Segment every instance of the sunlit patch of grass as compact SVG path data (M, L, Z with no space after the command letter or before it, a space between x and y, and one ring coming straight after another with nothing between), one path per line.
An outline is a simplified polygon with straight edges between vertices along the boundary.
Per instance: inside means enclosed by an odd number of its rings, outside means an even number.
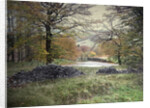
M110 75L102 74L96 75L96 70L97 72L99 68L78 67L74 67L81 71L85 73L85 75L77 77L71 78L62 78L54 80L49 80L38 82L33 82L17 88L8 88L8 106L11 107L31 106L58 105L67 104L88 103L96 103L117 102L125 102L138 101L142 101L143 99L143 77L141 73L139 74L108 74ZM10 66L8 70L9 75L11 75L18 71L18 70L27 68L29 70L35 67L36 65L30 66L32 65L26 65L22 66L17 65L12 67Z

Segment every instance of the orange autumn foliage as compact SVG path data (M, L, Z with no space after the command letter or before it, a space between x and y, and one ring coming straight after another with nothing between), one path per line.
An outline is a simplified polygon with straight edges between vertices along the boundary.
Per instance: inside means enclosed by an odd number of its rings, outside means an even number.
M57 49L57 51L55 51L55 56L57 52L58 58L63 59L73 60L77 59L77 58L79 55L76 44L75 40L72 38L62 37L60 38L55 38L53 42L52 41L52 46L54 49L54 51L56 47Z

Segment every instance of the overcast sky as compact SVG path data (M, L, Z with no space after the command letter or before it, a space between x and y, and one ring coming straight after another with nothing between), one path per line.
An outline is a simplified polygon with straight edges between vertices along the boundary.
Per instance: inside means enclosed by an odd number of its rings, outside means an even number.
M90 10L92 14L92 16L90 17L97 19L102 19L104 13L106 13L106 6L101 5L97 5L93 7L90 9Z

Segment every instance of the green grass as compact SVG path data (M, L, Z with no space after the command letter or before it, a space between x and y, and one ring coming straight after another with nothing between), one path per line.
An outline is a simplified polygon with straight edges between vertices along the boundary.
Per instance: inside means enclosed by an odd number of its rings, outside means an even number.
M143 75L141 74L116 74L108 75L102 74L96 75L96 71L100 68L98 68L78 67L74 67L82 71L87 74L86 75L78 77L61 79L52 80L48 80L40 82L35 82L27 84L21 87L15 88L8 88L8 96L7 94L8 102L8 107L39 106L57 105L68 104L77 104L96 103L117 102L125 102L138 101L142 101L143 99ZM8 74L10 75L14 74L18 70L27 68L27 70L29 70L35 67L35 65L28 65L28 66L24 64L23 66L18 64L11 64L8 68ZM15 65L18 66L16 70Z
M53 62L53 64L62 65L73 64L75 61L64 59L55 59Z
M45 64L46 63L42 63L35 61L31 61L33 62L23 62L17 63L11 62L7 63L7 75L10 76L22 70L27 71L31 70L37 66L40 66Z

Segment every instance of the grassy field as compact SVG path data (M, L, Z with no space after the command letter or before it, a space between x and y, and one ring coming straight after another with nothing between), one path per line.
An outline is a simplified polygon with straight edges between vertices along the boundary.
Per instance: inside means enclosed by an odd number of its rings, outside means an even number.
M86 75L78 77L61 79L52 80L48 80L41 82L35 82L27 84L21 87L15 88L8 88L7 92L7 99L8 107L12 107L31 106L41 106L69 104L78 104L97 103L118 102L142 101L143 99L143 75L141 74L118 74L106 75L102 74L96 75L96 71L100 68L96 68L74 67L86 73ZM8 70L8 76L12 75L20 70L30 70L37 66L38 65L43 65L41 64L30 64L26 63L20 64L15 64L9 63Z

